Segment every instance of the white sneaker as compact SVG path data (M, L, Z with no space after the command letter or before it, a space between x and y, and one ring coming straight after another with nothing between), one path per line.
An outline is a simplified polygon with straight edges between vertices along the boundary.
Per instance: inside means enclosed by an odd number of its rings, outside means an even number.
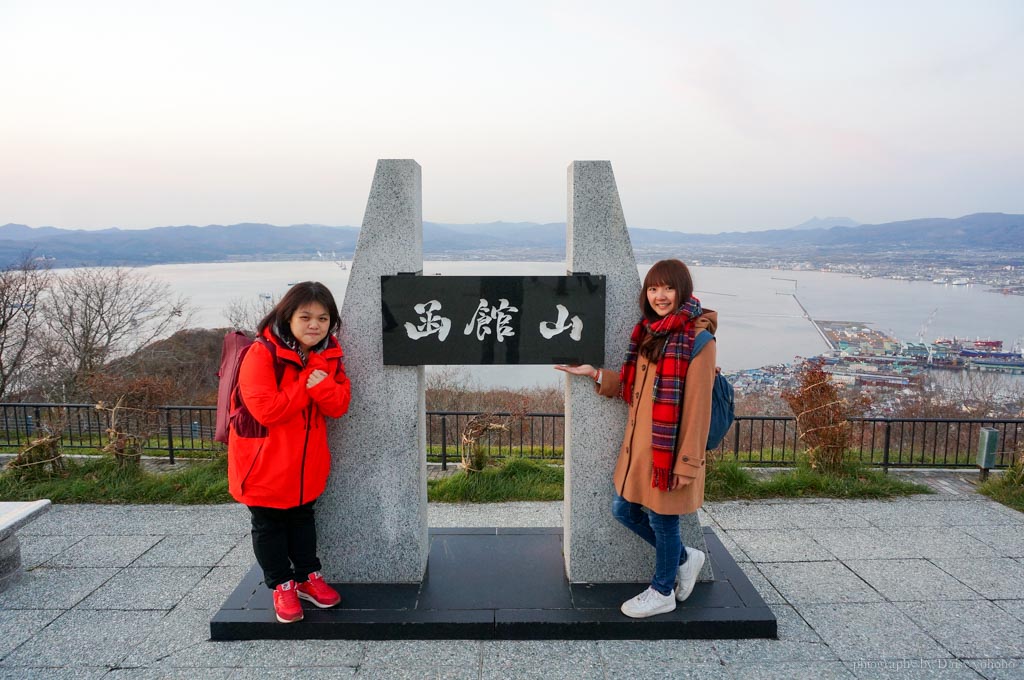
M686 600L691 594L706 557L704 552L693 548L686 548L687 560L678 567L677 576L677 581L675 591L675 599L681 602Z
M664 595L649 587L637 596L623 603L621 607L622 614L634 618L643 618L673 611L676 607L674 592Z

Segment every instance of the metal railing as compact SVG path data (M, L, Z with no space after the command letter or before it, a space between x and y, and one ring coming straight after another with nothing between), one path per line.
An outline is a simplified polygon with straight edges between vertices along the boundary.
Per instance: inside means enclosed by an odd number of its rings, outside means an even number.
M994 427L1000 435L995 467L1007 467L1024 444L1024 419L852 418L850 453L855 459L887 470L892 467L975 467L980 427ZM64 423L60 441L64 449L100 449L108 443L109 412L96 409L94 404L0 403L0 451L13 452L28 444L46 423ZM747 464L770 466L793 466L805 452L792 416L738 416L715 454ZM173 462L177 453L222 453L225 446L213 440L217 408L211 406L159 406L142 422L132 423L136 431L151 432L143 450L152 455L165 455ZM547 460L564 459L564 415L560 413L529 413L513 423L507 431L495 431L480 442L492 458L519 457ZM443 467L461 456L461 433L476 411L427 411L426 416L427 459L441 462Z
M981 427L995 428L999 434L999 450L996 457L996 467L1008 467L1024 443L1024 419L878 418L852 418L848 458L887 470L892 467L976 467L978 441ZM793 417L739 416L716 452L716 456L729 457L743 463L771 466L789 466L795 464L805 451Z
M11 453L25 446L47 429L63 425L60 441L62 448L73 450L102 449L109 441L110 411L96 409L96 404L44 403L0 403L0 449ZM166 455L173 464L177 452L223 452L224 445L213 440L217 408L211 406L170 406L155 407L151 414L142 415L135 411L127 416L125 424L129 431L151 433L143 447L143 451Z

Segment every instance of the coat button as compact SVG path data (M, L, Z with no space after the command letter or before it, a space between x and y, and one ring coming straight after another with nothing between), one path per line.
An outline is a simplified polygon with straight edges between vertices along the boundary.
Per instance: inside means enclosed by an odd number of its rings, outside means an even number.
M682 460L685 462L688 462L689 460L689 458L685 456L684 456Z
M646 371L647 365L643 365L641 368L642 371Z

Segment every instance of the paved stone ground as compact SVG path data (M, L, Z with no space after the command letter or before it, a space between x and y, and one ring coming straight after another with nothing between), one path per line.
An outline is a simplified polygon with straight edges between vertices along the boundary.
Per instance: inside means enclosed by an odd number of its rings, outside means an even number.
M1024 678L1024 516L973 493L945 493L886 502L825 500L709 503L702 519L716 530L780 619L779 641L557 641L535 642L420 641L309 641L209 642L208 621L252 561L246 510L238 506L59 506L20 532L28 575L0 596L0 679L7 678L394 678L849 678ZM561 523L561 503L516 503L478 506L430 505L431 526L555 526Z

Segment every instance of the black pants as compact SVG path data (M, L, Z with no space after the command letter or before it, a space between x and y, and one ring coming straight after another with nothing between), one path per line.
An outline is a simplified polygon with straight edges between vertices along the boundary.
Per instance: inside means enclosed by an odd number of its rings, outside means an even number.
M313 507L316 501L289 509L281 509L253 506L248 506L252 516L252 539L255 556L264 574L265 585L271 589L290 580L305 582L310 573L321 570L321 563L317 555L317 539Z

